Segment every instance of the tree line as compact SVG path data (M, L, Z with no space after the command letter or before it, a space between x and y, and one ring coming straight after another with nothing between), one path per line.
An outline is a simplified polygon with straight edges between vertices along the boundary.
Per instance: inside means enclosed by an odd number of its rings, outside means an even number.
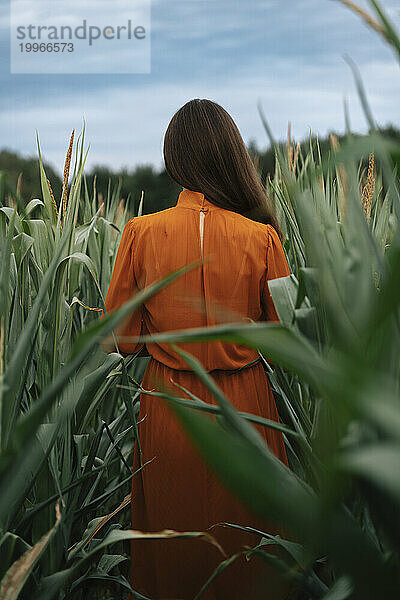
M96 188L98 193L106 198L108 190L120 185L120 196L128 205L129 213L136 214L142 193L144 192L143 214L147 214L161 210L175 205L181 187L172 180L164 169L157 170L153 165L139 165L131 169L114 170L104 165L94 165L85 175L87 187L91 191ZM38 158L34 157L24 157L17 153L3 148L0 152L0 172L6 173L7 181L11 188L18 188L22 198L27 202L34 198L41 198ZM269 177L273 178L275 170L275 155L271 147L261 150L252 141L247 148L255 163L263 182ZM56 199L61 198L62 184L62 176L50 165L45 163L46 174L51 184ZM385 136L400 143L400 130L392 125L379 129ZM300 152L307 154L311 145L315 145L317 140L316 136L311 136L299 142ZM331 149L330 132L326 137L317 138L322 156ZM346 136L334 133L340 144ZM288 142L282 141L280 144L284 149ZM363 137L363 135L353 134L354 136Z

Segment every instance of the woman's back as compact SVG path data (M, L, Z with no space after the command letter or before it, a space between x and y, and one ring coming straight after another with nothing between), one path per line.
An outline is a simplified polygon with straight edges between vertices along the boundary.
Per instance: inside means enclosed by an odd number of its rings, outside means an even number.
M142 310L143 326L139 321L138 314L132 317L120 333L125 336L138 336L140 332L152 334L165 331L217 325L223 323L245 322L263 320L276 320L276 314L268 289L267 280L290 273L277 233L273 227L249 219L238 213L215 206L200 193L184 190L180 195L176 206L153 214L135 217L128 222L121 243L120 253L125 253L125 262L116 261L120 266L111 281L106 301L107 311L118 305L131 294L167 276L170 272L196 261L201 263L186 272L145 302ZM182 348L197 357L207 370L220 369L237 369L258 358L258 351L242 345L228 342L216 341L205 344L193 343L180 344ZM187 369L187 364L165 343L147 343L147 349L153 357L172 368ZM134 348L132 344L119 343L124 352L132 352ZM126 298L121 297L122 282L132 284L126 287Z

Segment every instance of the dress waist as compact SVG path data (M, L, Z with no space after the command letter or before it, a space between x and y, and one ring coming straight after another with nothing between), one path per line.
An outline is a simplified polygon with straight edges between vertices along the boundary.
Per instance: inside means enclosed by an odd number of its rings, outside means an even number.
M257 365L261 360L261 355L259 357L252 361L236 369L223 369L219 368L215 369L212 369L208 371L206 370L207 373L223 372L229 375L242 371L242 370ZM177 369L166 364L156 359L153 355L149 355L151 356L150 360L160 364L165 367L174 371L182 371L193 372L192 369Z

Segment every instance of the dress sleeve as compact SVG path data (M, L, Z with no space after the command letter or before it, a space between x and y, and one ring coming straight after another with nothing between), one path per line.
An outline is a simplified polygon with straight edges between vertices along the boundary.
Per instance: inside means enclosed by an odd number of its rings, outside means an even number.
M122 234L115 261L111 278L105 300L105 305L107 313L111 313L129 300L138 292L138 288L134 273L133 251L134 235L133 218L125 226ZM116 338L120 353L124 355L133 354L137 352L144 347L143 343L132 343L123 341L121 336L138 336L142 334L142 306L129 314L125 318L114 330L114 334ZM112 337L111 335L102 346L105 349L111 347ZM106 313L103 309L101 316L103 319ZM116 351L114 343L114 349L105 351Z
M261 320L268 321L273 321L280 322L269 290L268 281L272 279L283 277L290 275L290 271L283 247L277 232L271 225L267 225L267 244L266 273L262 288L261 298L262 314Z

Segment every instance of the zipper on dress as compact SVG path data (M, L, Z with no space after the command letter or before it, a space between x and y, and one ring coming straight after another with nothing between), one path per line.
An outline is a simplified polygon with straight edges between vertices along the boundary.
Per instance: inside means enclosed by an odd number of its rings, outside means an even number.
M199 230L200 232L201 256L202 262L203 260L203 246L204 226L204 221L205 213L202 209L200 212Z
M208 324L208 315L206 294L205 287L204 261L204 253L203 249L204 243L204 227L205 213L208 212L208 207L202 205L200 209L199 218L199 231L200 235L201 257L201 275L202 293L204 314L205 326L209 325ZM208 365L209 355L208 344L206 344L206 358L204 364Z

